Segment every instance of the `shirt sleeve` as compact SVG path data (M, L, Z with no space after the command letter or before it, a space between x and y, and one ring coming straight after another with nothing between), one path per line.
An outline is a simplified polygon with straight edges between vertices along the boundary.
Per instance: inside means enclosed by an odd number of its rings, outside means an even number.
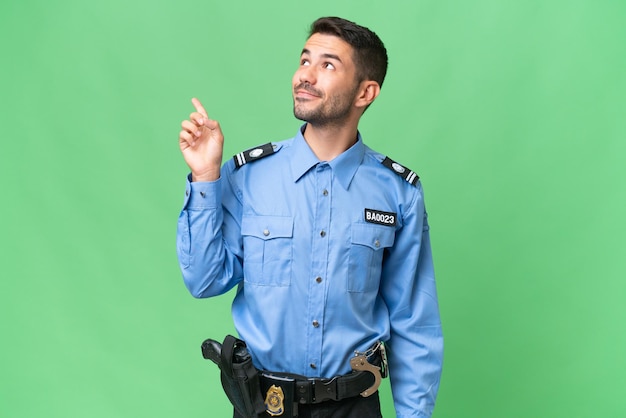
M177 254L185 285L193 296L199 298L214 296L225 293L239 283L243 277L241 256L240 227L231 213L237 210L237 199L227 198L230 188L229 181L223 178L225 173L223 168L221 178L213 182L191 182L188 176L183 208L179 216L177 230ZM234 203L234 208L229 211L223 208L223 199ZM231 236L226 236L229 230Z
M443 356L443 339L438 304L426 211L425 212L421 183L417 184L417 192L408 210L403 213L403 224L397 233L395 243L383 265L383 271L381 292L389 310L391 336L387 343L389 371L394 402L398 418L418 417L430 417L433 410L441 376Z

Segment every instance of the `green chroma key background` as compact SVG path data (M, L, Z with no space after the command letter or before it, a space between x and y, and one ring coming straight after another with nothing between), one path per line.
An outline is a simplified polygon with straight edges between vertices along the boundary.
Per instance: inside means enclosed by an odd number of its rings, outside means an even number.
M230 417L231 407L221 390L216 367L201 358L199 345L207 336L219 339L232 330L229 308L231 296L195 301L184 289L175 254L175 224L183 199L186 167L176 145L180 122L193 110L189 98L199 96L212 116L221 122L226 136L225 157L265 142L292 137L300 123L293 118L290 84L310 22L321 15L339 15L373 28L387 43L391 66L380 97L363 118L361 127L366 143L417 172L423 180L429 213L446 346L445 365L435 418L625 417L626 357L625 157L626 145L626 2L614 0L444 1L381 2L377 1L144 1L12 0L0 4L1 245L0 284L0 417ZM394 417L388 380L381 388L385 417Z

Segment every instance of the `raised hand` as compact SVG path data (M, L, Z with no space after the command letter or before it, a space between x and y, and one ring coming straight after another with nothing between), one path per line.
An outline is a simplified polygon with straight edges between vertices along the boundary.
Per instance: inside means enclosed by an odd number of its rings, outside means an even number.
M181 125L182 129L179 134L179 145L185 161L191 170L192 177L192 181L212 181L217 180L220 176L220 170L223 152L224 137L218 122L209 118L207 113L200 101L194 97L191 102L197 111L191 113L188 120L184 120Z

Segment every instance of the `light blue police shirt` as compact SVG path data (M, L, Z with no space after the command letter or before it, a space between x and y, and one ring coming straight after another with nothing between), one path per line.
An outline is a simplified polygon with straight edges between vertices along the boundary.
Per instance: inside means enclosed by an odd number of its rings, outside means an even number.
M220 295L237 286L232 308L233 320L239 336L248 344L256 368L326 378L351 372L349 361L356 351L364 351L380 339L386 343L393 397L398 417L431 416L442 369L443 344L427 219L421 184L416 177L405 178L381 163L385 157L365 146L360 135L355 145L331 161L319 161L307 144L300 130L294 138L273 144L274 152L238 167L232 159L223 165L220 180L209 182L188 182L184 206L178 221L177 252L185 283L192 295L199 298ZM406 169L396 164L397 172Z

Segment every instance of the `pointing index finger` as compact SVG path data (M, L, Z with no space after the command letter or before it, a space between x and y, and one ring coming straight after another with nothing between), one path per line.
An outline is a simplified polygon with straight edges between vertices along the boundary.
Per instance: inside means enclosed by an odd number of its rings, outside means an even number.
M201 103L197 98L192 98L192 103L197 111L202 114L202 115L208 119L208 115L205 109Z

